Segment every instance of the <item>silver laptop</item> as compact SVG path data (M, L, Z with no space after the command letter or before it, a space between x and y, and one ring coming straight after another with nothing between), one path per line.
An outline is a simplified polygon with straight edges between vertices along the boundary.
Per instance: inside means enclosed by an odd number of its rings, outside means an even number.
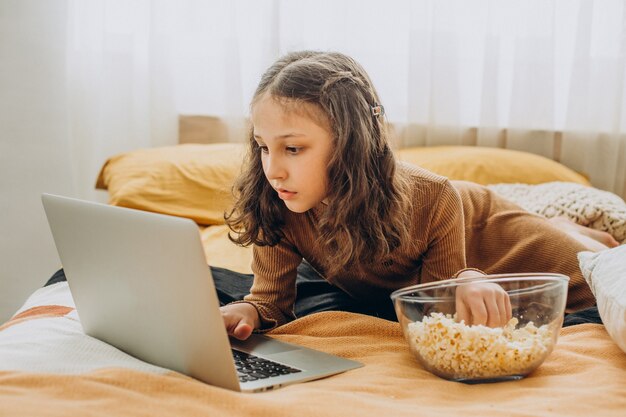
M219 303L210 270L207 265L197 225L188 219L44 194L42 200L50 227L81 322L85 332L141 360L182 373L209 384L233 390L250 392L263 391L294 383L317 379L362 366L362 364L318 351L282 342L256 333L244 342L228 338L219 307Z

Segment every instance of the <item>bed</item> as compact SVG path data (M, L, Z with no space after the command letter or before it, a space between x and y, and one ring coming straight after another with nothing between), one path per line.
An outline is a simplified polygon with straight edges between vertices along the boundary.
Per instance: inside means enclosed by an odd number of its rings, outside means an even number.
M366 366L340 375L257 394L244 394L213 387L174 372L145 363L83 333L67 284L62 282L36 290L9 321L0 326L0 415L15 416L112 416L172 415L199 416L335 416L426 415L449 416L570 416L585 415L620 416L626 415L626 344L621 343L626 331L619 317L624 318L626 294L626 244L600 255L590 255L580 261L585 275L612 310L600 310L606 325L582 324L562 329L555 351L537 371L521 381L474 385L445 381L424 370L412 357L397 322L345 312L323 312L300 318L271 332L271 336L362 362ZM250 250L234 246L227 238L227 230L223 223L223 211L231 205L230 186L238 170L243 151L241 144L224 143L218 144L187 144L134 151L111 157L102 168L96 186L107 190L110 204L192 218L198 225L209 264L249 273ZM398 157L455 179L466 179L489 185L495 190L545 216L566 215L581 223L611 232L620 242L626 242L626 205L619 197L591 188L584 176L550 160L521 152L476 148L447 147L403 149ZM602 293L606 275L623 277L611 290Z

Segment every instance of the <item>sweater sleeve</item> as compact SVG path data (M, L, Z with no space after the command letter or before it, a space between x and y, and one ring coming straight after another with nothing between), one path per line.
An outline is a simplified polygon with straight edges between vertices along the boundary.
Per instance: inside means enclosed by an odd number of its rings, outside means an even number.
M248 302L255 306L260 315L261 323L260 331L268 331L295 318L294 311L294 306L296 295L296 284L297 268L303 258L296 249L287 239L283 238L276 246L253 246L252 268L254 279L249 295L244 297L244 302Z
M433 205L427 234L428 244L427 250L423 257L421 276L420 281L424 283L452 278L461 270L466 269L465 244L465 231L462 201L458 192L447 179L446 179L436 201Z

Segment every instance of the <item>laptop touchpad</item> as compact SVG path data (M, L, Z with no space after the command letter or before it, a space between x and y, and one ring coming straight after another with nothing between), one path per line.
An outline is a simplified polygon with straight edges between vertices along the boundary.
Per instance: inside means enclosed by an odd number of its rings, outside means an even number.
M269 355L302 349L297 346L285 343L279 341L263 335L253 334L246 341L241 341L234 338L230 338L231 347L237 349L247 352L253 352L256 354L265 355Z

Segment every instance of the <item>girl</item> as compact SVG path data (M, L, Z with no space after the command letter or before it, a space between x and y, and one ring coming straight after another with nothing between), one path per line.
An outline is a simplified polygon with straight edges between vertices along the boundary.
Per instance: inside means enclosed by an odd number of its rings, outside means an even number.
M251 104L252 130L244 169L234 188L237 199L233 211L225 217L233 233L231 240L242 245L253 245L253 285L245 299L221 307L228 334L244 340L255 330L266 331L293 319L298 273L317 273L329 283L370 311L387 309L384 317L393 318L389 294L398 288L425 282L490 273L535 272L559 272L571 277L566 311L570 312L594 305L594 299L578 268L577 252L590 249L581 242L588 238L579 226L568 224L569 233L562 231L544 218L529 213L480 186L469 182L453 182L418 167L397 162L391 150L379 98L367 74L357 62L341 53L305 52L289 53L271 66L262 77ZM496 284L470 284L457 291L457 316L469 324L504 325L512 315L508 295ZM594 243L608 236L591 234Z

